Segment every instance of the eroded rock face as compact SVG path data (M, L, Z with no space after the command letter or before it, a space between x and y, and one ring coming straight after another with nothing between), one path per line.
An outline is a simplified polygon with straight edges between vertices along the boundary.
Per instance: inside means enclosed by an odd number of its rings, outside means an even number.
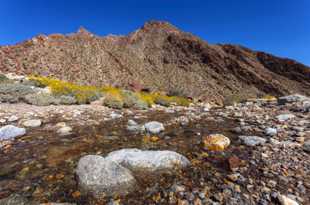
M155 174L164 172L173 173L177 169L181 169L186 167L190 165L190 161L184 156L172 151L145 151L137 149L123 149L109 153L106 159L111 161L116 162L127 168L133 172L138 172Z
M78 178L79 188L83 194L90 194L97 198L100 198L106 196L121 195L125 195L130 192L134 191L136 185L136 181L132 174L130 170L111 160L106 159L100 156L94 155L88 155L83 157L79 160L78 165L76 171Z
M214 151L222 151L226 149L230 144L230 139L227 137L221 134L212 134L207 136L206 135L203 139L203 142L204 146L207 150Z
M5 140L12 139L16 137L21 136L25 134L26 134L26 130L24 128L20 128L12 125L7 125L0 128L0 140Z

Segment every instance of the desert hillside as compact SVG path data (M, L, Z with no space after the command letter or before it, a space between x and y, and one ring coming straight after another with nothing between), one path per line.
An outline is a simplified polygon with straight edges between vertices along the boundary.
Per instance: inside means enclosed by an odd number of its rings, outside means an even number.
M37 74L45 76L49 75L60 79L79 83L97 85L108 85L124 87L135 86L177 94L206 99L210 101L221 102L229 95L241 95L246 98L262 96L267 94L277 96L293 93L310 94L310 68L293 60L280 58L263 52L257 52L241 46L231 45L212 45L189 33L184 32L167 22L148 22L139 29L126 36L116 36L112 35L104 37L97 36L82 28L76 33L65 35L60 34L44 35L39 35L17 45L0 47L0 70L5 73L12 73L28 75Z

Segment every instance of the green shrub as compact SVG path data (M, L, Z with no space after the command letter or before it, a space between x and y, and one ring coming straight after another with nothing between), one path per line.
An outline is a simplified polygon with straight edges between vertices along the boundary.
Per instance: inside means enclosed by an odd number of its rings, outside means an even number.
M15 83L11 83L9 84L1 84L0 89L0 101L3 102L8 102L12 103L21 101L22 100L24 96L37 92L37 89L35 89L30 86L26 86L21 84Z
M142 109L146 109L148 108L148 104L146 102L139 98L138 94L134 92L126 90L125 90L121 92L121 94L124 104L123 106L126 108L133 108Z
M47 106L52 104L56 105L60 103L60 100L55 97L52 95L48 93L36 93L32 94L29 94L24 97L25 102L29 104L40 106Z

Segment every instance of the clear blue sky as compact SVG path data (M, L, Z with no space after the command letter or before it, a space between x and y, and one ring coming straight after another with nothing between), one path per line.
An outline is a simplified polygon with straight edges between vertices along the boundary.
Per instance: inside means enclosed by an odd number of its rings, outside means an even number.
M195 34L211 43L229 43L240 44L256 50L262 50L280 56L295 59L310 66L310 0L190 0L186 1L180 0L133 0L129 1L111 0L83 0L0 0L0 45L14 44L40 33L48 34L53 33L70 33L76 31L81 25L97 35L118 34L127 34L141 26L147 20L163 20L168 21L181 29Z

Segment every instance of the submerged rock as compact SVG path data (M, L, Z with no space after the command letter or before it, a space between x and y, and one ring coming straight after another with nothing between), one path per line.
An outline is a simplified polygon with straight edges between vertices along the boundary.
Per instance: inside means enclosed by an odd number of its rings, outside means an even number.
M203 142L204 146L207 150L214 151L222 151L226 149L230 144L230 139L227 137L221 134L212 134L207 136L206 135L203 139Z
M22 123L24 125L22 126L34 128L36 127L40 127L42 123L41 120L37 119L32 119L34 120L27 120Z
M243 143L244 144L250 146L262 145L266 143L266 139L262 138L263 137L253 136L239 136L239 140L240 138Z
M137 149L123 149L109 153L106 159L120 164L125 167L134 172L138 172L154 174L159 173L165 172L166 173L170 173L177 169L181 169L186 167L190 165L190 161L182 155L172 151L145 151Z
M58 134L63 136L72 134L72 128L68 126L64 126L59 129L57 131Z
M6 140L17 137L17 136L21 136L25 134L26 134L26 130L24 128L20 128L12 125L7 125L0 128L0 140Z
M115 162L96 155L88 155L83 157L79 160L77 168L76 173L78 177L78 184L80 189L83 194L90 194L97 198L100 198L105 196L124 195L128 194L130 192L134 191L136 184L136 179L132 176L131 171L127 169Z
M160 133L160 132L165 130L164 125L161 123L156 121L152 121L150 122L149 122L145 124L144 123L145 130L151 134L156 134Z

